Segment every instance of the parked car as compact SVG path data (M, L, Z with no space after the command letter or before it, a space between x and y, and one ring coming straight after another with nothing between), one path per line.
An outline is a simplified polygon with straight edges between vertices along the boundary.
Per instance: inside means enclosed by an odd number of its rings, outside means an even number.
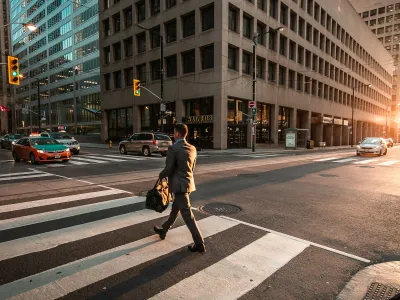
M75 138L70 136L65 132L60 131L62 132L44 132L40 134L40 136L45 137L50 137L54 139L59 143L64 145L68 147L72 153L73 154L79 154L80 150L80 146L79 142L74 139Z
M365 138L357 147L356 151L357 155L366 154L371 154L380 156L382 155L386 155L387 153L387 145L384 139L383 138L375 137L368 137L370 138Z
M129 152L133 152L140 153L145 156L150 156L154 153L159 153L163 156L166 156L168 148L172 143L171 139L167 134L159 133L134 133L130 138L119 143L119 149L121 154L126 154Z
M9 149L11 150L13 145L15 145L18 140L23 137L21 134L7 134L2 138L1 143L1 145L0 145L2 149Z
M394 143L392 138L386 138L384 139L388 147L393 147Z

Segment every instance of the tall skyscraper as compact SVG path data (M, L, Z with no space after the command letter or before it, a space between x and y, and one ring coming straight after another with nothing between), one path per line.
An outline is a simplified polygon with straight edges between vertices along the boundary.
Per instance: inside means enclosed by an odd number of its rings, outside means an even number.
M400 2L393 0L383 0L379 1L365 0L351 0L352 4L363 19L387 50L393 57L393 61L396 68L393 76L392 99L390 114L388 112L388 122L391 129L387 135L400 141L400 132L399 128L400 122L400 90L399 86L400 82L400 13ZM390 62L386 62L388 65Z
M10 109L10 112L4 111L0 111L0 135L4 132L11 131L12 127L12 111L10 87L9 88L7 77L7 65L0 65L0 105L1 105ZM0 63L7 63L7 56L10 52L10 43L9 30L7 25L9 22L9 7L8 9L9 2L6 0L0 1Z
M100 100L99 96L100 86L98 26L98 2L93 0L57 0L51 1L11 0L11 38L13 55L18 57L23 78L20 85L15 90L16 110L15 114L17 131L27 133L37 131L40 121L43 129L50 130L64 129L73 134L99 132L101 122L94 112L100 110ZM21 23L34 23L37 28L37 32L30 32Z

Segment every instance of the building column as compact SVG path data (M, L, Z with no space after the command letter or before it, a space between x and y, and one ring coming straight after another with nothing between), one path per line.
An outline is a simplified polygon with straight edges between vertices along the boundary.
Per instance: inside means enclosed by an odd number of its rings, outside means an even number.
M228 128L227 121L227 95L223 94L214 94L214 113L213 118L214 122L213 129L213 148L222 150L227 149L227 141L228 137L227 126Z
M279 105L277 104L276 103L273 107L272 113L271 116L272 120L271 121L271 134L273 142L275 146L278 146L278 131L279 127L278 123L279 111Z
M355 137L356 137L354 142L355 144L356 145L363 140L363 122L359 121L357 121L357 131Z
M316 124L315 127L315 134L316 132L315 138L314 145L317 147L319 143L319 142L323 142L323 124Z
M363 139L367 137L368 137L369 125L366 121L364 124L363 122Z
M349 145L349 130L348 126L343 125L342 128L342 145L347 145L345 146Z
M341 146L342 144L342 126L340 125L333 125L333 131L334 129L333 135L334 133L333 141L333 145L336 146Z
M333 125L331 124L323 124L323 142L326 142L326 146L332 146L333 144Z
M297 108L291 108L290 111L290 125L289 123L290 128L297 128Z
M101 141L104 142L108 139L108 113L105 109L102 113L101 131Z

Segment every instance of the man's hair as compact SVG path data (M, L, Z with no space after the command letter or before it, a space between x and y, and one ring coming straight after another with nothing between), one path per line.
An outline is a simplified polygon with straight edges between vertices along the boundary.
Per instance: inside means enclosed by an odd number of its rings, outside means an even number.
M187 125L180 123L178 124L176 124L175 127L176 132L177 132L184 138L186 137L188 133L188 129Z

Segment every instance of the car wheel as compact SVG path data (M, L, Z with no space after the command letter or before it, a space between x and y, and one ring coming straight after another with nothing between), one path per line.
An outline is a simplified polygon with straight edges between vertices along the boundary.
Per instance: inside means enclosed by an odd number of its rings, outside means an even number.
M378 156L382 156L382 151L381 149L378 155Z
M35 157L33 153L30 153L30 158L31 164L36 164L36 162Z
M1 143L1 149L4 149L5 148L3 143Z
M20 160L17 156L16 152L13 152L13 158L15 162L20 162Z
M76 150L72 153L75 155L79 155L80 150L79 152L79 150Z
M362 155L360 153L356 153L357 157L358 156Z
M62 160L62 163L66 163L70 160Z
M142 148L142 153L143 155L148 157L152 155L151 154L149 147L146 146Z
M384 153L384 155L387 155L388 150L386 149Z
M120 153L124 155L128 154L127 153L126 148L123 144L120 148Z
M163 152L160 154L164 157L167 156L167 152Z

